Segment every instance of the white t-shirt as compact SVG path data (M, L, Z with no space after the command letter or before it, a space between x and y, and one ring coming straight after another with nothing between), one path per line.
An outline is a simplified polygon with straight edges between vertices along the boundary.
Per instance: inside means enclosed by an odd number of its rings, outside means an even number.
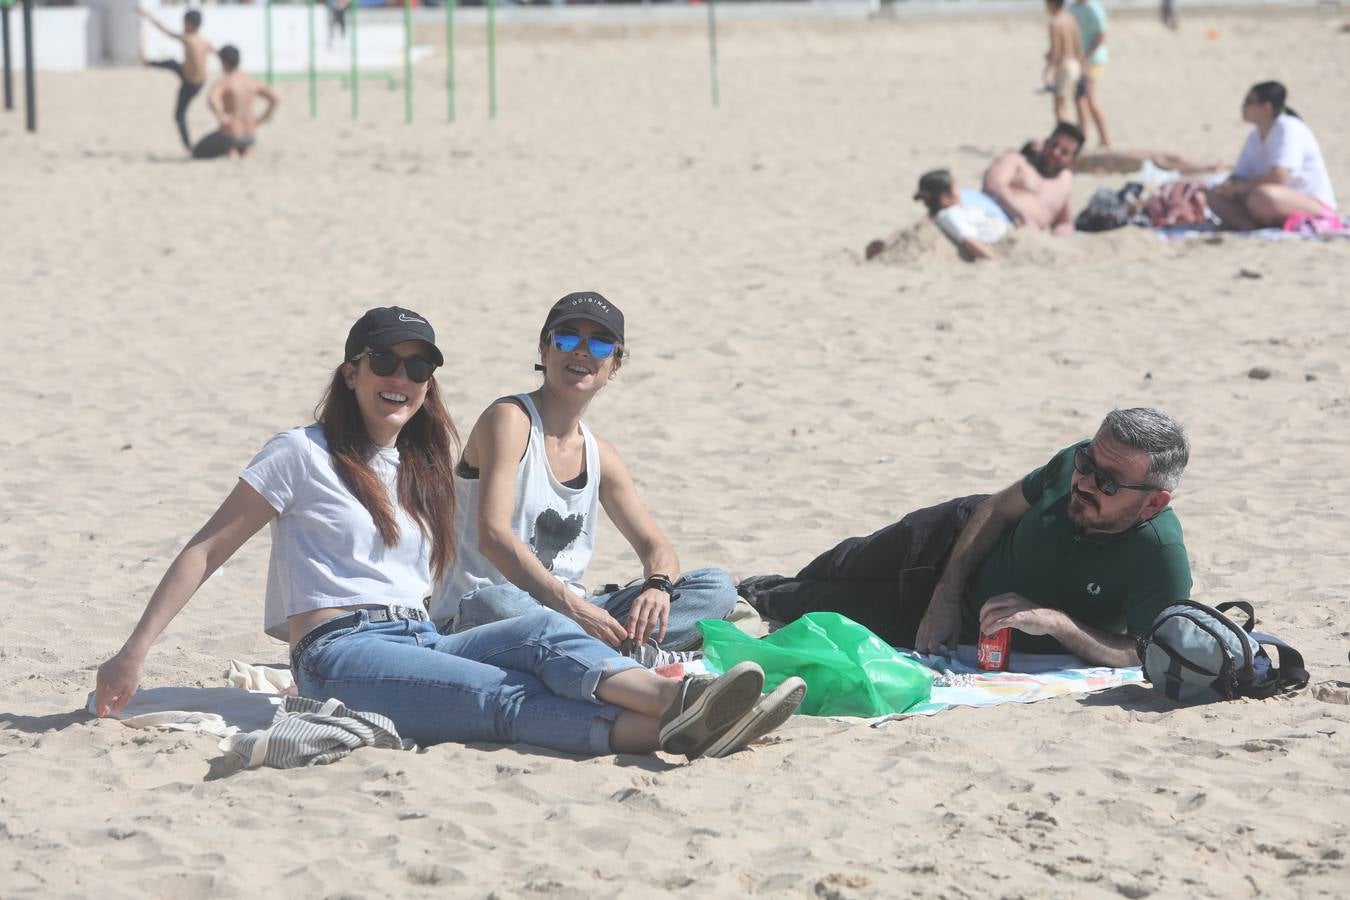
M1262 140L1259 130L1254 127L1245 142L1232 173L1234 177L1244 180L1257 178L1276 166L1290 171L1290 187L1315 197L1332 209L1336 209L1336 201L1327 169L1319 144L1309 126L1300 118L1282 113L1276 119L1266 137Z
M934 217L935 224L959 247L965 240L974 239L982 243L991 244L1001 240L1007 233L1007 221L998 217L979 207L964 205L953 205L940 210Z
M517 467L515 483L515 503L510 525L514 534L528 544L545 568L574 592L585 597L585 588L581 580L594 552L598 519L601 476L598 443L586 424L579 424L584 439L586 484L577 488L559 482L549 465L544 444L542 419L528 394L517 394L512 397L523 406L532 420L526 449ZM480 479L456 477L456 521L458 544L454 567L435 588L430 607L432 620L441 626L458 614L462 599L474 590L507 582L507 578L478 550L479 536L477 524Z
M369 513L343 483L333 465L321 424L285 431L270 439L239 476L254 489L279 513L271 524L272 543L265 603L264 631L281 640L289 639L288 617L315 609L357 605L421 608L430 586L429 561L430 545L417 524L397 502L396 482L400 455L396 448L380 449L370 464L388 490L399 531L399 542L393 547L386 546Z

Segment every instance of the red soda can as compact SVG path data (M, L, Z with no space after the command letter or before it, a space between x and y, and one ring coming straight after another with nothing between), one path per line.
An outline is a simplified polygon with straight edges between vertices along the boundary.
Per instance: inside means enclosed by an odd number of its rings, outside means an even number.
M977 665L979 669L992 672L1005 671L1009 668L1011 628L1005 627L993 635L988 635L980 633L977 645Z

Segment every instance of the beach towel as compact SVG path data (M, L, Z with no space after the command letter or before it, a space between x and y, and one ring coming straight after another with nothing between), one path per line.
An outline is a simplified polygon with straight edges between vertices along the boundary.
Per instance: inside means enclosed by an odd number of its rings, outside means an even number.
M1302 230L1288 231L1282 228L1275 227L1243 232L1223 231L1213 224L1178 226L1153 229L1154 233L1162 240L1186 240L1224 238L1239 238L1268 241L1307 240L1316 240L1327 241L1339 239L1350 239L1350 217L1341 217L1341 230L1337 231L1319 233L1311 230Z
M1130 684L1142 684L1144 680L1140 667L1088 667L1080 658L1070 655L1012 653L1010 671L993 673L979 670L976 665L976 647L963 645L951 660L903 651L938 671L933 685L930 699L903 712L870 720L873 725L917 715L931 715L956 706L983 707L1009 703L1031 703L1055 697L1094 693Z
M1014 652L1011 658L1012 671L992 673L979 670L976 665L976 647L964 644L951 659L920 654L908 649L896 648L899 653L923 663L936 672L929 699L902 712L866 719L868 723L874 725L918 715L931 715L957 706L984 707L1010 703L1031 703L1055 697L1096 693L1125 685L1145 683L1140 667L1111 668L1086 666L1082 660L1072 655L1033 654ZM717 670L705 659L683 664L683 674L718 674Z
M351 710L335 698L323 701L295 696L285 696L282 700L282 710L270 728L232 735L221 741L220 749L237 757L243 768L254 769L264 766L279 768L304 767L331 763L364 746L400 750L417 750L416 745L400 738L392 721L380 714Z

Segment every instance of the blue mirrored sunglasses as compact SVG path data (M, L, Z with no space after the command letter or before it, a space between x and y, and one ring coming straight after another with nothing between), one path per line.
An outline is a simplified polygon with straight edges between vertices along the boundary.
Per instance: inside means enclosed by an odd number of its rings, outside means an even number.
M586 339L587 350L593 358L602 361L608 359L616 353L618 346L616 341L612 337L593 335ZM555 329L552 333L551 337L554 347L561 352L568 353L575 351L582 341L581 335L574 331Z

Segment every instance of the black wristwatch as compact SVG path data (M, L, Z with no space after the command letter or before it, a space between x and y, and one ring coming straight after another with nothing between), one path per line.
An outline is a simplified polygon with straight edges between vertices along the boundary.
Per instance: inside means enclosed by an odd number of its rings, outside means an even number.
M669 595L674 595L674 585L668 575L658 573L654 573L646 579L642 586L642 591L653 589L661 590Z

